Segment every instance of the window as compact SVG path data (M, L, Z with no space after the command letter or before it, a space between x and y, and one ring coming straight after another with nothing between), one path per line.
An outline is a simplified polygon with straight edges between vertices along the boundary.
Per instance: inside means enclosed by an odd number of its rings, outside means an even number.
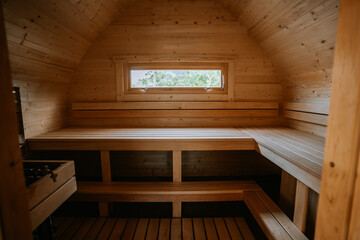
M127 63L125 69L125 84L127 93L203 93L227 93L227 88L226 84L227 78L227 63Z

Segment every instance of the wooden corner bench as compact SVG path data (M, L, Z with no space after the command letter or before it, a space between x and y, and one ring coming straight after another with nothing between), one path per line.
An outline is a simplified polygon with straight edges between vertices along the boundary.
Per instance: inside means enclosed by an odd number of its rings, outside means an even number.
M221 150L256 150L298 180L295 206L294 223L303 232L306 225L307 201L310 188L319 193L325 139L300 131L284 127L274 127L258 128L119 128L115 129L107 128L65 128L28 139L30 149L35 150L97 150L101 152L102 182L78 182L78 194L73 198L80 200L92 199L99 201L100 215L104 216L108 215L108 201L139 201L139 199L151 201L161 200L173 202L173 217L181 217L181 201L196 201L207 198L208 201L245 200L255 218L258 211L253 210L260 206L271 211L276 206L261 194L252 192L260 190L255 187L249 191L241 181L235 182L212 183L182 182L182 151ZM118 150L131 151L173 151L173 182L163 183L156 183L156 190L148 192L147 183L141 182L135 183L111 182L111 176L110 151ZM281 219L292 222L282 212ZM260 203L266 206L257 204L254 209L252 201ZM272 215L278 223L279 214ZM256 219L261 223L261 217ZM263 226L267 225L265 220Z

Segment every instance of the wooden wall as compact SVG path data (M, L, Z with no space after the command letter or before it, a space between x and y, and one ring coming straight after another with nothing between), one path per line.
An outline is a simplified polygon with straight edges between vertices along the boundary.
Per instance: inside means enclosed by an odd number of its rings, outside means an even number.
M219 2L211 0L171 0L158 0L154 1L147 0L143 1L137 1L130 5L125 12L117 17L98 38L90 48L73 77L69 97L70 103L81 102L116 102L116 82L115 63L111 61L113 56L134 55L166 55L170 56L211 55L219 55L238 56L233 75L231 78L232 84L228 87L234 90L234 98L229 101L280 101L282 97L281 85L274 66L254 40L248 37L247 29L241 26L225 8ZM70 117L70 124L76 126L131 126L135 127L168 126L227 126L280 124L281 120L277 117L234 117L224 118L220 117L196 118L192 117L134 118L80 118ZM162 101L170 101L177 96L172 96ZM196 96L191 99L190 101L197 100ZM132 101L139 101L137 98Z
M119 1L115 4L110 0L105 0L100 2L88 1L58 1L36 0L32 1L18 0L3 1L6 30L12 73L13 85L19 87L21 95L25 133L26 138L45 132L62 127L66 125L67 97L72 74L80 62L87 49L102 29L106 27L114 17L122 11L123 7L129 0Z
M284 115L289 119L288 124L292 127L324 136L326 132L327 118L332 78L332 71L336 31L339 0L305 0L283 1L278 0L272 1L262 1L252 0L248 1L222 0L224 5L240 23L247 27L250 35L254 38L276 66L282 82L284 97L284 102L305 103L297 105L296 109L290 108L288 104ZM319 108L327 111L318 111ZM297 111L309 113L299 113Z

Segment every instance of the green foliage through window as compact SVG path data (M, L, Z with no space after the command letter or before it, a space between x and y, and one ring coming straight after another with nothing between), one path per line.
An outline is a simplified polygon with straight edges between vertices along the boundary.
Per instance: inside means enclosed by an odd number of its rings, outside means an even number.
M131 70L131 88L145 88L178 87L221 87L221 70Z

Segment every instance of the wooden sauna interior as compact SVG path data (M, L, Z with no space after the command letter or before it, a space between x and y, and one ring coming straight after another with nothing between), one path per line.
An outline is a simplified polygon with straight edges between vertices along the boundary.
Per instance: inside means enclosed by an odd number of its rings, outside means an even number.
M360 164L359 155L360 133L360 0L67 0L1 0L0 80L0 240L41 239L327 239L360 239ZM179 87L134 87L132 70L216 70L221 72L219 79L221 86ZM29 163L39 166L46 161L46 176L29 185L24 184Z

